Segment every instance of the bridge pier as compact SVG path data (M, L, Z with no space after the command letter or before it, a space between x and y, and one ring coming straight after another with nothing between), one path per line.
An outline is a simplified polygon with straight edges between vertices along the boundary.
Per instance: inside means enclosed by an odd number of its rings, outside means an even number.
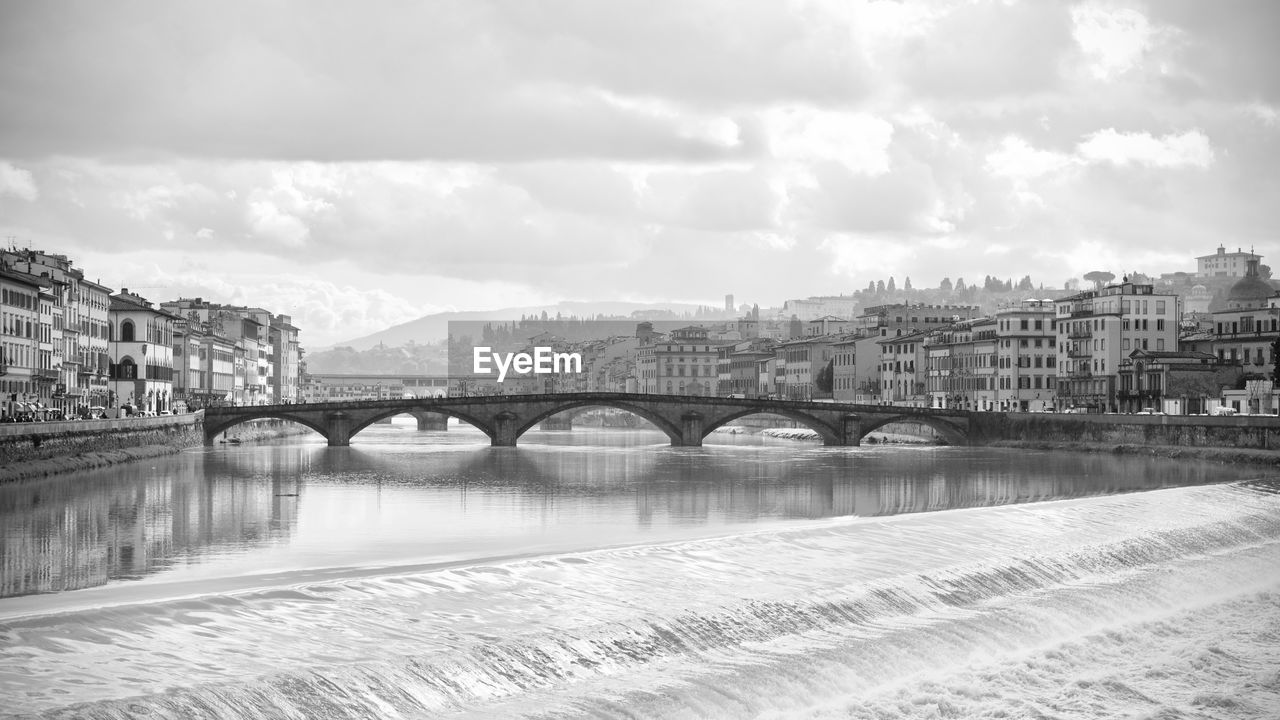
M504 411L494 417L494 433L491 439L491 445L497 447L516 447L518 428L518 419L516 415L508 411Z
M861 421L858 415L843 415L839 420L839 437L833 440L826 440L825 445L852 446L860 446L861 430Z
M672 441L672 446L701 447L704 434L703 429L704 425L702 414L695 412L689 412L681 415L681 437L679 442Z
M326 415L325 419L327 444L332 447L344 447L349 446L352 433L352 418L345 413L337 412Z
M417 430L421 432L426 431L447 431L448 416L436 413L412 413L417 422Z

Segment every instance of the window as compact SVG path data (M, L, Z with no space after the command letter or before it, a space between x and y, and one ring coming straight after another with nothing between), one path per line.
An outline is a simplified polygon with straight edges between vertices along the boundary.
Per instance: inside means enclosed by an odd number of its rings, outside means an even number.
M124 320L121 326L121 342L133 342L135 338L135 330L134 323L130 320Z
M1156 301L1156 314L1161 315L1166 313L1166 301Z
M1163 338L1157 339L1156 343L1156 347L1157 351L1163 351L1165 348L1165 342Z

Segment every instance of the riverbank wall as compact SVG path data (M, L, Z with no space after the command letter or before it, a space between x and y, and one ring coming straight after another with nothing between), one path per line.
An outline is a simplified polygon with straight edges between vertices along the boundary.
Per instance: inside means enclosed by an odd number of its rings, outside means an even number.
M203 445L203 412L170 416L100 420L81 420L35 423L0 424L0 483L39 478L59 474L86 470L176 453L186 449ZM245 423L233 429L230 435L243 443L312 432L307 428L273 418Z
M1031 413L980 413L973 416L980 444L993 444L1012 441L1108 445L1163 446L1280 451L1280 416L1231 416L1227 417L1156 415L1103 415Z
M100 467L178 452L203 443L203 414L198 412L173 416L6 424L0 425L0 482L28 479Z

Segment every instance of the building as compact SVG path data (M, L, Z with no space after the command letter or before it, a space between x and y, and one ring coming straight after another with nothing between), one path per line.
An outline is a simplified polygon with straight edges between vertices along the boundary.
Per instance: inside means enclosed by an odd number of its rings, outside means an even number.
M893 337L886 336L874 340L879 351L880 365L880 403L916 407L927 407L929 403L924 374L928 359L925 341L929 334L925 331L916 331Z
M1254 257L1248 260L1244 277L1232 286L1227 297L1227 309L1211 314L1212 350L1221 360L1240 363L1245 376L1250 379L1269 378L1274 368L1275 358L1271 347L1280 336L1280 299L1273 287L1258 275L1258 259Z
M795 339L774 346L775 364L781 375L776 390L782 399L803 400L832 397L832 389L820 386L819 375L830 365L834 371L834 345L841 339L838 335Z
M231 403L257 405L296 402L301 399L302 350L299 337L300 333L289 315L277 315L259 307L233 306L210 302L198 297L180 299L162 303L162 309L200 325L206 335L227 339L233 343ZM217 402L221 396L209 375L203 389L211 402ZM211 360L211 354L206 354L205 362ZM224 352L220 345L217 352ZM219 385L225 381L219 377Z
M1000 309L995 315L998 342L997 351L997 409L1004 411L1039 412L1055 409L1057 378L1057 324L1054 300L1023 300L1019 305Z
M270 347L269 357L271 372L271 391L275 402L286 404L300 401L300 380L302 356L302 350L299 340L300 329L293 325L289 315L270 315L268 330Z
M387 399L447 397L449 389L449 377L445 375L406 375L335 373L310 373L300 390L299 401L308 403Z
M979 318L955 323L948 327L929 331L922 340L925 347L919 366L923 371L922 383L929 407L971 410L999 410L998 389L998 321L993 318Z
M133 411L162 412L172 410L174 365L173 357L174 322L181 318L157 307L142 297L123 289L109 299L108 317L112 362L110 376L109 408L123 408L127 406Z
M0 411L3 417L34 417L42 405L47 406L49 394L40 392L48 387L40 379L40 358L38 350L38 340L40 333L40 304L41 284L39 278L0 267L0 388L4 393L0 401Z
M775 356L776 341L768 339L743 340L722 350L727 353L728 365L727 380L722 381L720 395L739 395L752 398L769 394L768 382L762 384L761 362L769 363Z
M1222 360L1212 354L1192 351L1161 351L1135 350L1120 363L1118 393L1119 411L1129 413L1149 409L1170 414L1200 414L1209 412L1218 405L1225 389L1232 388L1240 384L1242 373L1239 364ZM1270 383L1264 393L1259 393L1253 412L1259 412L1270 398ZM1238 401L1235 410L1241 410Z
M1226 252L1225 247L1220 245L1214 254L1197 257L1197 275L1201 277L1244 277L1247 271L1248 261L1256 256L1251 252L1244 252L1241 248L1233 253Z
M1091 412L1115 412L1118 407L1118 374L1121 361L1134 350L1177 351L1180 322L1179 296L1170 294L1156 294L1152 285L1123 282L1098 289L1075 294L1055 301L1058 338L1056 403L1059 411L1082 409Z
M11 270L38 277L47 294L43 307L47 330L43 335L41 354L47 359L40 381L49 386L43 396L49 409L68 417L87 411L89 406L104 406L107 401L109 367L107 317L110 289L85 279L83 273L66 256L37 250L24 249L0 251L0 263Z
M667 395L713 396L717 393L719 344L709 340L707 329L699 326L688 326L671 332L668 337L653 344L652 361L655 378L654 393Z
M81 278L78 283L79 289L79 318L80 328L77 351L79 361L76 388L78 399L87 407L107 407L109 395L109 375L111 360L109 334L109 313L111 289L98 283Z

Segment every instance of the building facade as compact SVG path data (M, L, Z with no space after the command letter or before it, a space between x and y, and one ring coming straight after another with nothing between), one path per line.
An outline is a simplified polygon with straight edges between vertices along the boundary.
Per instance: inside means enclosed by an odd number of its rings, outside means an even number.
M111 366L109 408L126 408L129 414L141 411L158 413L172 410L174 365L173 360L174 323L179 317L154 306L143 297L123 289L110 298L108 316L111 351L114 361Z
M1134 350L1172 351L1177 349L1180 320L1179 296L1171 294L1157 294L1152 285L1125 282L1055 300L1058 337L1056 404L1059 411L1116 412L1119 406L1117 393L1120 362Z

